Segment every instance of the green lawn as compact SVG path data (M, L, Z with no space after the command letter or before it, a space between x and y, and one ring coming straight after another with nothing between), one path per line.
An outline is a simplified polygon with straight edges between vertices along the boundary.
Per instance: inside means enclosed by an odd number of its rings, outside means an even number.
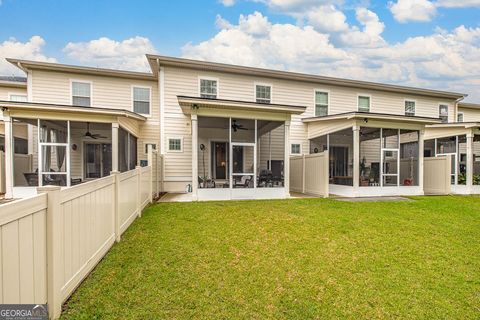
M63 319L365 319L480 319L480 197L420 197L408 202L350 203L319 199L301 199L295 200L192 203L166 203L150 207L132 226L65 305Z

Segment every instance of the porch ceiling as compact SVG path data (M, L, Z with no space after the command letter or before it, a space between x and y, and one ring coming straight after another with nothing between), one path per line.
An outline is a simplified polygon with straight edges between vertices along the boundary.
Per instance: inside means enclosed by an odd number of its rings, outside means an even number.
M347 120L362 119L360 120L368 119L386 121L400 122L405 123L412 123L428 125L431 124L438 124L442 121L438 118L425 117L413 116L407 116L401 115L380 113L362 112L350 112L320 117L312 117L301 119L305 123L320 122L336 120Z
M133 119L141 122L146 121L146 117L128 110L107 108L91 107L86 107L67 105L40 103L4 101L0 101L0 109L3 111L9 111L12 117L31 117L36 115L48 118L50 114L54 119L71 120L80 120L77 118L86 119L93 122L101 121L105 121L105 117L109 117L116 118L120 117ZM103 116L103 120L99 118Z
M306 111L306 106L299 106L280 104L266 104L247 101L242 101L222 99L214 99L186 96L177 96L179 104L185 114L191 114L192 110L206 108L223 110L227 111L232 109L246 112L257 111L288 114L301 114Z

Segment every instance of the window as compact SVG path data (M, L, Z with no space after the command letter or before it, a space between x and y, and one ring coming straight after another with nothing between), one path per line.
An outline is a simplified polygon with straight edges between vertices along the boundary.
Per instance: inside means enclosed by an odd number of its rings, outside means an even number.
M156 144L154 143L145 143L145 154L148 154L148 146L151 145L152 147L153 152L155 149L156 151Z
M142 87L133 87L133 111L140 114L149 115L150 113L150 88Z
M267 85L256 85L256 102L259 103L271 103L271 86Z
M200 97L204 98L215 99L217 98L218 88L218 84L217 80L205 79L200 79Z
M182 152L182 138L168 138L168 151L175 152Z
M406 100L405 103L405 115L408 116L415 116L415 101L410 101Z
M327 116L328 114L329 94L328 92L324 92L316 91L315 94L315 116Z
M90 107L91 105L91 84L87 82L79 82L73 81L72 84L72 105L79 106Z
M370 97L366 96L358 96L358 111L363 112L369 112L370 110Z
M442 123L448 123L448 105L440 105L439 108L439 118L441 119Z
M291 154L301 154L301 144L293 143L291 145Z
M457 118L457 122L464 122L464 114L462 113L458 113Z
M9 96L9 100L12 101L23 102L27 102L27 97L26 95L16 94L10 94Z

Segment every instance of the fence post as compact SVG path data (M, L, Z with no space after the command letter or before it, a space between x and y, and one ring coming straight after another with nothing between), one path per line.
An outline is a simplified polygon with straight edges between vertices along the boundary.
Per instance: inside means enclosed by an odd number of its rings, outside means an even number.
M305 187L306 173L306 169L305 167L306 163L305 158L305 154L302 154L302 194L305 194Z
M112 171L110 174L114 176L114 201L113 199L114 205L114 224L115 238L116 242L120 242L121 238L120 223L120 209L119 211L120 203L119 205L120 197L120 172L118 171Z
M37 193L47 193L46 235L47 270L47 299L50 319L58 319L61 314L62 300L61 289L64 270L62 251L62 222L60 186L45 186L37 188Z
M137 184L137 207L138 217L141 217L141 210L142 212L141 203L141 171L142 167L138 166L136 166Z
M153 154L153 148L152 144L148 144L147 147L148 166L150 166L149 185L149 202L152 203L153 199Z

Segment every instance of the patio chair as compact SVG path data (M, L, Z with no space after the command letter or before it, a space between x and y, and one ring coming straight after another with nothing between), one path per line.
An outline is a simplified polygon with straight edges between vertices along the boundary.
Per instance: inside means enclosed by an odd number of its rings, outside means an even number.
M203 178L199 176L198 177L198 184L200 188L216 188L216 184L214 180L213 179L209 179Z

